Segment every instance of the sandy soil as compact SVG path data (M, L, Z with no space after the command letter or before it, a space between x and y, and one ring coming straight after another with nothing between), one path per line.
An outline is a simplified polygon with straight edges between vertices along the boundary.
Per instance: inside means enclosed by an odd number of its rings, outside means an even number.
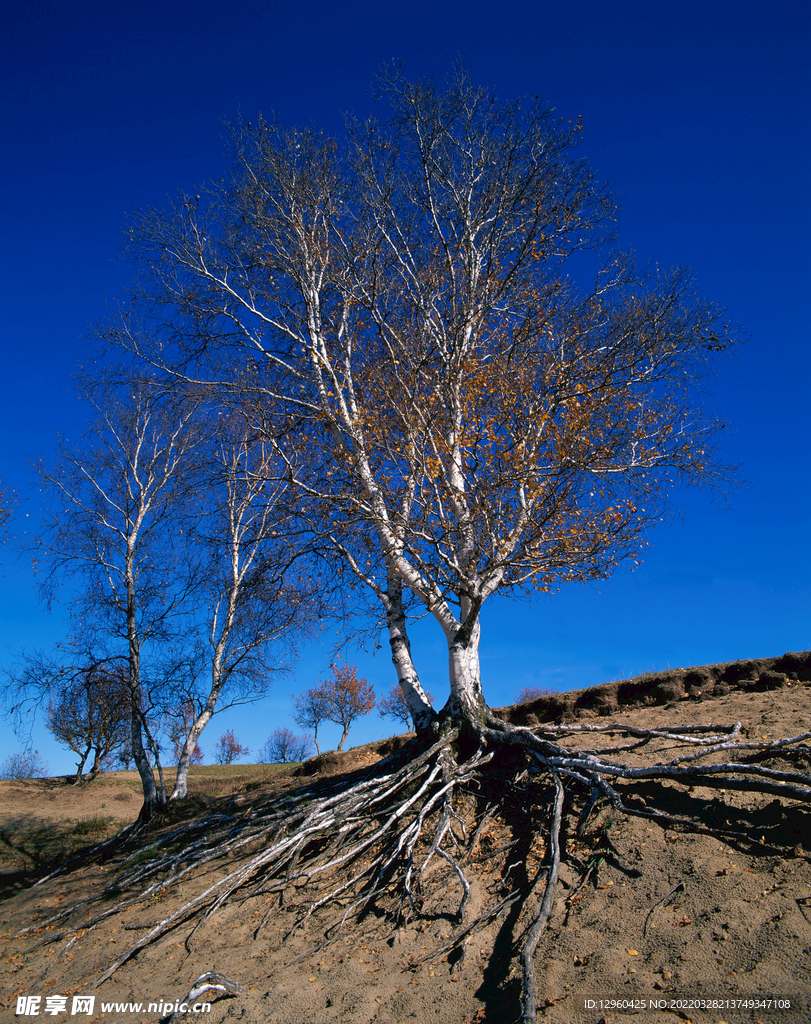
M580 841L570 823L556 906L536 954L542 1024L613 1024L626 1020L646 1024L700 1023L798 1024L811 1019L811 820L806 809L741 793L688 792L672 787L672 810L755 835L757 846L665 829L639 818L619 818L604 810ZM298 899L278 914L262 894L222 908L189 937L189 925L171 932L128 962L100 988L91 987L110 961L136 937L235 864L212 862L206 874L158 899L127 908L94 927L50 942L58 928L17 937L16 932L115 880L120 854L18 892L0 904L3 958L0 973L0 1020L37 1020L14 1015L19 995L68 996L68 1011L38 1019L153 1023L169 1015L165 1004L149 1013L147 1004L182 1000L196 977L214 970L238 983L246 992L215 1001L209 1014L183 1016L181 1020L241 1021L247 1024L354 1024L418 1021L458 1024L515 1022L520 988L514 952L524 921L510 908L451 952L442 947L455 931L445 885L439 885L423 916L397 926L395 894L314 954L337 910L319 912L284 942ZM791 679L779 688L706 689L665 705L618 706L610 718L642 726L741 721L749 736L787 736L811 730L811 684ZM16 821L21 837L32 818L130 817L138 805L132 779L121 774L72 793L55 781L0 784L0 822ZM473 883L473 909L505 892L510 873L541 870L543 860L510 861L510 846L516 839L497 818L482 836ZM262 784L247 782L241 794L207 799L208 807L244 816L307 781L284 774ZM368 748L321 766L334 771L374 759ZM73 994L95 994L94 1014L70 1015ZM102 1008L101 1003L144 1003L140 1011ZM638 785L629 798L644 803L653 793ZM757 1001L791 999L791 1011ZM177 824L155 824L150 841ZM596 864L584 885L581 865ZM204 811L200 800L183 813Z

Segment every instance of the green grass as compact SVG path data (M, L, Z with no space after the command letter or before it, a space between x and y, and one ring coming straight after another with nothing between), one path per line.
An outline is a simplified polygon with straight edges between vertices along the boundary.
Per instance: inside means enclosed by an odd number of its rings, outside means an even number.
M88 836L97 837L107 832L116 819L112 816L91 815L80 819L74 823L72 831L75 835L84 837Z

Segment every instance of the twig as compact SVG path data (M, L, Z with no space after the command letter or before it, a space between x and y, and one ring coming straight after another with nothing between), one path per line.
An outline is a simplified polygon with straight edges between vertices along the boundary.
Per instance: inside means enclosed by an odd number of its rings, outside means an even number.
M652 906L647 916L643 926L643 937L647 937L647 931L648 925L662 907L666 905L675 894L685 890L685 883L679 882L669 893Z
M425 963L433 962L468 938L477 930L487 922L499 916L522 897L520 893L513 892L477 918L462 930L458 932L440 946L411 963L412 968L418 967Z

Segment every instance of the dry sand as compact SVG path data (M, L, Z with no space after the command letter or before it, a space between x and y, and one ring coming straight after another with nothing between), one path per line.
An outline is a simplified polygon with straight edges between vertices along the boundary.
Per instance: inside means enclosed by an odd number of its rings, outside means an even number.
M541 1024L712 1022L716 1024L802 1024L811 1018L811 832L808 810L745 794L672 789L672 811L696 815L711 825L754 829L760 848L662 828L646 820L603 813L580 844L571 824L554 912L536 953ZM164 1013L146 1011L149 1002L182 1000L196 977L213 970L239 983L247 993L214 1002L210 1013L181 1019L255 1024L355 1024L416 1021L455 1024L515 1022L521 985L513 952L524 921L506 914L475 933L459 951L441 952L454 927L448 904L425 907L427 914L398 927L392 914L397 902L377 907L314 955L289 965L319 944L336 908L317 915L283 943L294 910L267 918L271 903L262 895L224 907L198 929L185 948L189 925L171 932L131 960L97 990L91 987L113 957L197 890L191 881L163 898L128 908L89 930L34 949L48 932L17 938L14 933L57 908L90 895L114 879L120 857L72 870L36 888L20 891L0 904L2 939L1 1020L158 1021ZM611 718L643 727L740 720L750 736L787 736L811 730L811 684L795 680L773 691L752 686L713 696L706 690L667 705L618 707ZM26 817L132 816L139 805L132 781L121 773L79 790L54 781L0 784L0 822L15 820L23 837ZM480 844L473 887L474 907L503 894L510 871L535 870L540 864L511 865L505 826L495 820ZM308 781L285 774L240 796L219 799L232 813L243 814ZM68 996L68 1011L54 1016L14 1017L19 995ZM70 1015L70 996L95 994L94 1014ZM374 758L367 748L332 762L332 771ZM101 1010L102 1002L143 1002L141 1011ZM584 864L601 857L585 886L575 857ZM208 883L236 863L212 864ZM791 1011L764 1002L789 999ZM646 800L645 786L639 786L633 799ZM152 838L172 825L155 824Z

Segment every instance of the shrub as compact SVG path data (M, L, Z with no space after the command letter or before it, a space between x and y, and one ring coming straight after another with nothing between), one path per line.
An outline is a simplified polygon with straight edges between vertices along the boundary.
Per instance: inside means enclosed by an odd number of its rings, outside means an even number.
M281 727L274 731L260 750L258 756L259 763L277 763L300 762L309 757L312 752L312 744L309 737L294 734L288 727Z
M551 695L555 692L551 689L536 687L525 687L520 691L515 700L515 704L522 704L531 702L542 697Z
M0 780L21 780L46 776L48 772L48 767L36 750L32 752L20 752L8 756L0 767Z

